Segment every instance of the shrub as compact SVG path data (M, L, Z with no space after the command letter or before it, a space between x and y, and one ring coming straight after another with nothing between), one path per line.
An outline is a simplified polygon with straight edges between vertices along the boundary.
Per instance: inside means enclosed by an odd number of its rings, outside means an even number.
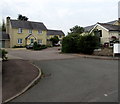
M62 52L69 53L74 53L78 52L77 47L77 42L79 38L79 35L77 34L71 34L73 35L69 35L63 38L62 45Z
M92 54L95 48L97 47L98 43L98 38L97 37L90 34L82 36L77 34L71 34L73 35L69 35L63 38L62 45L62 52L67 53L81 53L88 54Z
M86 54L92 54L95 48L96 50L98 43L98 38L97 37L90 34L88 35L82 36L79 38L78 45L78 52L80 52Z
M55 36L49 40L51 41L53 46L55 46L55 43L56 45L59 41L59 40L58 36Z
M4 49L0 49L0 56L2 59L3 60L7 60L9 58L5 55L9 53L5 50Z
M40 45L36 42L34 42L33 47L34 50L39 50L46 49L48 47L45 45Z
M33 47L34 50L38 50L39 48L39 46L37 42L34 42Z
M14 45L13 48L25 48L27 46L18 46Z

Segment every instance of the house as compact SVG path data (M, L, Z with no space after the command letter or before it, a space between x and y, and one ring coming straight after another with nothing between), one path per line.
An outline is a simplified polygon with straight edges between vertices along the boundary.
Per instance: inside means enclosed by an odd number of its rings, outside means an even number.
M0 34L0 48L6 48L4 47L9 48L10 46L10 39L9 34L6 34L6 32L0 32L1 36Z
M51 33L52 36L56 35L60 35L55 31L60 31L62 30L48 30L45 25L41 22L26 21L22 20L14 20L9 18L11 17L7 17L6 20L6 34L9 34L10 40L9 39L10 43L10 47L19 46L25 46L31 44L32 44L36 41L38 44L42 44L46 45L50 42L47 42L50 36L50 34L49 36L50 31L53 31L52 35ZM62 36L65 34L62 32L63 34L61 34Z
M54 37L54 36L58 36L59 40L60 40L59 43L61 43L63 38L65 35L62 30L52 30L48 29L47 34L47 40L48 44L51 44L50 39Z
M86 32L89 33L93 33L94 32L95 33L96 31L99 36L100 43L104 45L104 44L108 43L106 44L113 45L111 42L112 42L113 37L119 40L118 41L119 43L120 39L120 19L117 20L105 23L98 23L94 25L88 26L84 28L85 30L85 34Z

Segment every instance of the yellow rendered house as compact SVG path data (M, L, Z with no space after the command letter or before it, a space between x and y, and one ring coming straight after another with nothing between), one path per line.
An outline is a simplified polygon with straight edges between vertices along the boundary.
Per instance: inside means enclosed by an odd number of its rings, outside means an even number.
M64 35L64 33L60 30L51 30L52 32L52 34L49 35L49 31L43 23L41 22L26 21L22 20L14 20L9 18L11 17L7 17L6 20L6 34L9 34L10 47L13 48L11 47L18 46L24 46L34 43L35 41L39 44L43 44L46 45L50 43L48 42L50 37L50 35L53 36L58 35L60 37L61 41Z
M59 30L52 30L48 29L47 34L47 44L51 44L50 41L50 39L54 37L54 36L58 36L59 40L59 44L61 44L63 37L64 39L65 33L64 35L63 31Z

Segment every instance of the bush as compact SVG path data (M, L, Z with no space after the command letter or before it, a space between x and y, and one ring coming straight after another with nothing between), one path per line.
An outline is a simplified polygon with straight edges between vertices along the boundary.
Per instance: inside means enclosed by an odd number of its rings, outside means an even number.
M90 34L82 36L77 34L71 34L73 35L69 35L63 38L62 45L62 52L67 53L81 53L88 54L92 54L95 48L97 47L98 43L98 38L97 37Z
M7 60L9 58L5 55L9 53L5 50L4 49L0 49L0 56L2 59L3 60Z
M97 37L90 34L88 35L82 36L79 38L78 45L78 52L80 52L86 54L91 54L95 51L93 50L96 49L98 44L98 38Z
M74 35L69 35L63 38L62 45L62 52L67 53L74 53L78 52L77 47L77 43L80 36L77 34L72 34Z
M27 46L18 46L14 45L13 48L25 48Z
M50 41L51 41L53 46L55 46L55 43L56 45L59 41L59 40L58 36L55 36L51 38Z
M37 42L34 42L33 47L34 50L38 50L39 46Z
M45 45L40 45L36 42L34 42L33 47L34 50L39 50L46 49L48 47Z

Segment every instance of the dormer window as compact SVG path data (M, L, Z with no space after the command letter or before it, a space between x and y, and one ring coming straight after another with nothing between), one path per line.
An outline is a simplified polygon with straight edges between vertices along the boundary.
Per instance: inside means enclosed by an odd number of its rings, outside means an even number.
M18 28L18 33L22 33L22 28Z
M29 32L31 35L32 33L32 29L29 29L28 33Z
M42 30L38 30L38 34L42 34Z

